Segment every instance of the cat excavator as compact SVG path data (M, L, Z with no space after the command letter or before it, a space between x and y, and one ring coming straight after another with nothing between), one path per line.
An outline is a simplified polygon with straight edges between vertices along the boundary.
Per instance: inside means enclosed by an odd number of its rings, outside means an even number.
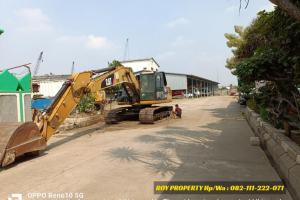
M54 98L51 104L44 111L34 115L32 122L18 123L0 123L0 165L4 167L14 162L16 158L25 154L37 154L47 146L47 142L55 133L58 128L79 103L82 96L89 93L93 95L98 103L105 99L105 91L110 88L115 87L121 87L128 97L126 101L118 102L124 106L106 112L105 117L105 123L111 124L126 120L139 119L140 122L150 124L156 121L170 116L172 110L172 106L152 106L156 104L171 102L171 90L167 86L166 78L164 72L145 72L135 76L131 69L123 66L118 66L97 70L87 71L79 73L74 73L63 85Z

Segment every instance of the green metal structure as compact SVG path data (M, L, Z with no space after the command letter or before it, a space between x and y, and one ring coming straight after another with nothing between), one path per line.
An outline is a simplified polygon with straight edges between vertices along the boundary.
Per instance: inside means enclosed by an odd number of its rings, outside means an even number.
M0 71L0 105L5 107L7 103L12 103L3 100L8 97L9 96L11 96L16 100L15 103L17 110L18 114L16 115L19 116L15 120L15 122L22 122L26 121L25 116L27 116L28 110L26 106L25 107L26 101L28 105L28 100L25 101L25 97L27 99L30 97L31 93L31 74L29 69L27 73L20 77L17 77L12 73L10 71L15 68L10 68L12 69L6 69L2 71ZM28 67L26 66L20 66L23 67ZM2 96L4 99L1 99ZM1 122L1 118L0 116L0 120ZM1 108L4 109L6 108ZM3 116L2 119L3 121Z
M22 76L23 77L17 78L17 77L8 71L7 69L3 71L0 71L0 92L31 92L31 73L29 72Z

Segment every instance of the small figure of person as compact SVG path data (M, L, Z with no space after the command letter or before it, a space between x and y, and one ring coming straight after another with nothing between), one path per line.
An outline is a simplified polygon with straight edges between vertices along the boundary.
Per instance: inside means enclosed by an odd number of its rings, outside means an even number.
M180 108L178 104L175 105L175 110L173 112L174 117L179 118L181 118L182 113L182 109Z

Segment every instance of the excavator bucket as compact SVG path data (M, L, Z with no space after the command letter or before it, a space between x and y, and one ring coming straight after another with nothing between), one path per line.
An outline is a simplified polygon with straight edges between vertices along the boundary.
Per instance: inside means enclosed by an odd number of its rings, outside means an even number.
M24 123L0 123L0 166L4 167L14 162L16 158L27 153L33 152L37 152L43 149L45 149L46 145L46 140L42 137L36 124L32 122L28 122Z

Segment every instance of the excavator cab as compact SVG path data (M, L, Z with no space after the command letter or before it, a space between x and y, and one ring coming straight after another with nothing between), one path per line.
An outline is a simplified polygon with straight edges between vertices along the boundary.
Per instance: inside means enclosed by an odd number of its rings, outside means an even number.
M133 77L137 82L134 88L136 88L138 92L136 93L138 101L130 101L134 95L130 95L127 88L124 89L125 92L122 92L122 98L118 98L118 105L130 105L126 106L110 110L111 111L106 112L104 119L107 124L113 124L117 123L121 121L130 120L138 120L144 124L153 124L154 122L169 116L172 110L172 106L167 105L159 106L154 104L168 103L172 101L172 96L171 89L167 85L166 77L164 72L143 71L138 75Z
M168 92L167 88L167 84L166 77L164 72L152 72L154 73L149 73L141 74L139 78L140 80L140 84L141 90L140 97L141 101L150 101L163 100L167 99Z

